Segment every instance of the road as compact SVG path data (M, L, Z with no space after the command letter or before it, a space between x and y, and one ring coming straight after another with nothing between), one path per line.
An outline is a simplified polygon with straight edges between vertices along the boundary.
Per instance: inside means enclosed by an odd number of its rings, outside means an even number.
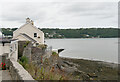
M11 76L8 70L0 70L0 81L5 80L12 80Z

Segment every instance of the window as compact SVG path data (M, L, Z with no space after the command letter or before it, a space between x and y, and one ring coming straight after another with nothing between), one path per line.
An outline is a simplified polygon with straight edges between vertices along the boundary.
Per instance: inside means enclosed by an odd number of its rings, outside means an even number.
M40 36L37 37L40 38Z
M34 37L37 37L37 33L34 33Z

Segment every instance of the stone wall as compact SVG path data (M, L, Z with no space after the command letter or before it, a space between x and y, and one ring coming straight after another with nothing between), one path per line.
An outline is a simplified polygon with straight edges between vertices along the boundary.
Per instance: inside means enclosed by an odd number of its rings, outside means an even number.
M24 56L26 56L27 57L29 62L33 61L32 62L32 63L37 64L41 64L42 57L44 53L45 52L41 49L40 48L27 46L24 50L23 55Z
M26 43L26 41L19 41L18 44L18 58L22 57L23 53Z
M35 81L32 77L22 66L22 65L19 64L19 63L12 59L8 59L8 64L10 73L13 80L30 80L34 82Z
M39 64L37 65L41 64L43 57L42 58L43 54L44 56L45 50L40 49L42 48L34 47L30 42L24 49L23 53L24 54L22 55L27 57L29 62L31 62L35 64Z
M14 58L12 59L13 58L8 59L8 53L4 53L1 57L0 55L0 63L5 63L6 65L7 71L8 69L12 78L12 80L29 80L33 82L35 82L35 81L32 77L22 66L22 65L19 64Z

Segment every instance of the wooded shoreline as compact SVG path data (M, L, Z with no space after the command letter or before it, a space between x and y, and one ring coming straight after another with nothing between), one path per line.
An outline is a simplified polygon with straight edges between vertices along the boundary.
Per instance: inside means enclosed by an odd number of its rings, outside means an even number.
M45 36L45 38L118 38L119 36L118 32L120 29L118 28L86 28L72 29L66 29L52 28L39 28L40 30L44 32ZM11 36L12 38L13 32L14 31L19 28L1 28L2 32L5 36Z

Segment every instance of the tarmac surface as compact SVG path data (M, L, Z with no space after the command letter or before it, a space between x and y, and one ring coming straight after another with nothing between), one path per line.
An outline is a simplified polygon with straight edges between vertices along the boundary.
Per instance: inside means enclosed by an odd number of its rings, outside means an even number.
M3 80L12 80L11 76L9 72L9 70L0 70L0 82Z

